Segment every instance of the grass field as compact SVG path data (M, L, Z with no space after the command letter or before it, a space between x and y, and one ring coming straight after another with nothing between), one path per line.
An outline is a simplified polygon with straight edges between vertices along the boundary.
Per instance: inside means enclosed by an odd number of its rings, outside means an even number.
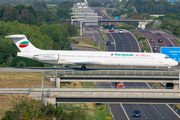
M18 72L0 72L0 88L30 88L33 86L41 86L42 74L44 73L36 73ZM110 113L108 112L107 107L104 107L104 105L96 105L92 103L75 103L71 104L67 103L60 104L60 106L62 106L65 111L69 112L75 109L84 110L86 113L88 120L104 120L106 117L110 117ZM6 111L12 108L14 104L19 102L23 99L30 99L29 96L30 95L22 94L0 94L0 119L4 116ZM77 82L74 82L70 83L65 83L62 85L67 86L75 86L73 85L80 86L95 86L96 84L91 82L83 83ZM50 86L51 84L51 83L45 80L44 81L44 86Z
M43 73L36 73L20 72L0 72L0 88L31 88L33 86L41 86L42 78ZM50 82L46 81L44 81L44 86L50 86L51 84Z
M29 96L30 95L24 94L25 95L18 94L20 95L14 94L16 95L10 94L6 95L2 94L0 94L0 119L4 116L5 112L13 107L14 103L17 103L21 101L19 100L26 99L30 99Z
M84 37L86 38L75 38L71 39L74 44L74 46L79 47L77 46L82 47L80 46L87 47L85 46L90 47L97 49L99 49L98 44L97 42L93 41L91 41L89 37ZM100 49L102 52L104 50L104 46L105 45L101 44ZM105 51L107 49L106 47Z

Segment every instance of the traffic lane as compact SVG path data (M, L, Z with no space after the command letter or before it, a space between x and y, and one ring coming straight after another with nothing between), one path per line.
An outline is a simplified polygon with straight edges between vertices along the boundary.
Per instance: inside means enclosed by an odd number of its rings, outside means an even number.
M114 45L107 45L107 49L110 53L110 51L114 51Z
M102 16L103 19L111 19L108 17L103 13L99 10L97 11L98 13L98 15ZM111 23L115 26L120 27L120 25L114 22L115 23ZM109 24L107 21L106 24Z
M101 88L113 88L114 87L112 83L113 82L98 82L98 86Z
M127 33L123 33L128 39L131 43L132 47L132 52L141 52L138 44L139 44L137 40L131 35L133 34Z
M113 39L110 34L112 33L106 33L107 36L110 42L113 43L115 42Z
M125 112L130 120L145 120L146 119L144 115L142 115L143 114L141 111L141 116L142 117L133 117L133 112L134 110L138 110L142 111L138 108L138 104L122 104L123 108L124 108ZM156 119L155 119L153 120L158 120ZM151 118L150 120L152 120Z
M125 47L125 44L125 43L123 43L121 43L122 38L119 37L118 33L111 33L111 34L113 37L115 41L116 45L116 51L119 52L124 52L127 51L125 50L129 48ZM127 41L126 44L128 44L128 43ZM125 39L124 42L126 41ZM126 47L127 46L129 45L126 45Z
M121 104L110 104L110 106L116 120L128 120L124 113L124 112L121 106L119 105ZM110 88L111 87L112 89L113 85L111 82L99 82L98 85L100 88Z
M163 118L164 116L164 119L169 120L179 120L180 118L179 116L175 115L175 114L168 106L168 105L157 104L153 104L154 108L158 109L156 110L159 111L159 115L160 113Z
M147 88L148 90L149 86L146 84L148 83L140 82L125 82L124 85L125 83L125 88Z
M153 48L155 44L158 44L155 40L154 43L152 43L149 41L153 38L147 33L142 33L146 38L148 40L148 44L151 48L151 52L154 52Z
M141 110L142 110L145 115L146 117L147 115L147 119L164 120L164 119L167 120L179 120L179 117L176 115L175 115L173 111L171 111L167 105L161 104L157 105L159 104L153 104L149 105L151 104L146 105L142 104L143 105L139 105ZM150 107L147 107L148 106Z
M120 36L117 32L116 34L117 34L120 39L121 37L121 40L124 40L124 43L122 43L118 42L123 45L124 45L124 52L133 52L133 50L131 42L127 37L125 34L127 33L120 34ZM117 41L118 39L116 36L115 40ZM119 47L116 47L117 50L119 50Z
M108 51L115 51L115 47L114 42L115 42L111 36L110 33L106 33L106 34L108 38L111 43L111 45L107 45Z
M128 120L124 113L123 109L122 108L121 106L120 108L120 104L110 104L111 109L113 112L114 116L116 120Z
M105 43L102 39L98 32L96 33L92 33L95 39L95 41L100 42L100 43L105 45Z
M168 39L173 43L175 47L179 47L180 45L176 42L175 38L170 35L167 33L161 33L161 35L162 35L167 39Z
M154 33L147 33L153 38L155 38L153 39L157 42L158 46L158 50L159 54L161 51L161 47L169 47L170 43L171 44L169 40L165 39L161 39L164 41L162 42L158 42L159 38L163 38L163 37L161 34L160 36ZM153 47L154 47L154 46L153 45Z
M159 45L158 46L158 51L160 54L161 47L169 47L169 44L172 44L168 41L170 40L164 39L166 38L162 39L164 41L162 42L158 42L159 38L163 38L162 36L158 36L157 34L153 33L145 33L147 34L143 33L142 33L145 37L149 38L148 41L150 42L150 39L153 38L154 38L155 43L154 41L154 43L150 43L151 45L153 51L153 49L155 44Z
M162 120L160 119L165 120L163 119L168 120L169 120L169 119L162 116L163 115L158 114L157 109L154 108L153 105L147 104L134 104L130 105L126 104L123 104L123 106L126 112L130 119L131 120L146 120L144 119L149 120ZM135 110L140 110L141 114L141 117L133 117L133 111ZM160 112L162 112L161 110Z

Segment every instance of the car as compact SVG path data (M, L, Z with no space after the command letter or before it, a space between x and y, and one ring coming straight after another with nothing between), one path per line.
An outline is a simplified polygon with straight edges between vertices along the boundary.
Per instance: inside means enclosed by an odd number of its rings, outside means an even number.
M150 41L152 43L154 43L155 39L154 41L154 38L151 38Z
M173 47L173 45L169 45L169 47Z
M159 45L155 44L153 49L155 54L156 53L158 52L158 46Z
M123 33L123 30L120 29L118 33L121 34Z
M102 27L99 28L103 31L104 28Z
M134 110L133 113L133 117L140 117L141 115L141 114L140 110Z
M159 38L158 42L163 42L162 38Z
M124 43L124 40L119 41L122 43Z
M156 53L158 52L158 48L153 48L155 54Z
M111 45L111 43L112 42L108 41L107 40L106 45Z
M158 45L156 44L155 43L154 48L158 48Z
M158 31L157 35L161 35L160 31L159 33Z

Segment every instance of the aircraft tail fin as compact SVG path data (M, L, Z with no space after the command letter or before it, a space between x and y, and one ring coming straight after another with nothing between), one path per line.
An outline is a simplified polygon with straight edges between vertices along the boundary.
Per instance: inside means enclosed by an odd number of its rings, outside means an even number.
M34 47L31 43L26 37L25 35L10 35L8 36L3 37L6 38L11 38L14 42L21 52L29 52L39 50L38 48Z

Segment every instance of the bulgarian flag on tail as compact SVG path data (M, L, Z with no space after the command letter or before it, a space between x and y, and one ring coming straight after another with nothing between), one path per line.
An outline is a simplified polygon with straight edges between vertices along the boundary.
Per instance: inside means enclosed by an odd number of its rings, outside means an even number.
M20 48L24 48L28 46L29 44L29 42L28 41L24 41L20 43L19 46Z

